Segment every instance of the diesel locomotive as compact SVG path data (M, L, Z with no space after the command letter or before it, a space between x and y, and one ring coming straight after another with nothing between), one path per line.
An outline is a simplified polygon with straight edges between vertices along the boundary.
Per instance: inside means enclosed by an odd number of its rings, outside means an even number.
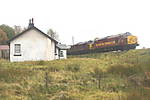
M70 46L72 47L68 50L68 54L71 55L76 55L90 53L103 52L116 51L120 50L121 51L127 50L134 49L139 45L138 43L137 36L135 36L128 32L122 34L120 34L109 36L99 39L95 39L94 41L90 41L81 43L77 43L77 44Z

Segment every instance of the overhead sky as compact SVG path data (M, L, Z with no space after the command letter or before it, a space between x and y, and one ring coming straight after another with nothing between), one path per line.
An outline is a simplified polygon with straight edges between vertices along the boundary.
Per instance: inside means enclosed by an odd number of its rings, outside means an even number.
M35 26L46 33L48 29L52 29L56 31L59 35L60 41L63 43L68 44L72 44L72 35L74 38L75 43L80 42L89 41L87 40L92 40L96 37L97 37L101 38L106 36L113 35L121 33L129 32L138 37L139 42L140 46L139 48L145 47L150 48L150 0L1 0L0 5L0 24L6 24L10 26L19 25L23 27L27 27L28 25L28 20L33 17L34 18Z

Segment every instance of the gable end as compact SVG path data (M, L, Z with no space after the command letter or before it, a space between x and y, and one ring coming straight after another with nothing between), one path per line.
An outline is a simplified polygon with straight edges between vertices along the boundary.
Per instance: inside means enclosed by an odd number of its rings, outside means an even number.
M56 43L58 43L58 41L57 41L51 37L40 30L34 26L32 27L31 27L19 34L18 34L6 42L8 43L8 44L12 41L19 37L20 36L24 34L28 31L32 29L34 29L38 31L45 36Z

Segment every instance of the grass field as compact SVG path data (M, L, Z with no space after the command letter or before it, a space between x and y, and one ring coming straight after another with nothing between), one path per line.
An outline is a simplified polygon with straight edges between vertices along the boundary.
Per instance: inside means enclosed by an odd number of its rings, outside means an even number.
M81 55L75 56L71 56L66 60L45 61L27 62L12 63L8 61L4 60L0 60L0 100L149 100L150 96L150 49L142 49L140 50L133 50L121 52L116 52L100 53Z

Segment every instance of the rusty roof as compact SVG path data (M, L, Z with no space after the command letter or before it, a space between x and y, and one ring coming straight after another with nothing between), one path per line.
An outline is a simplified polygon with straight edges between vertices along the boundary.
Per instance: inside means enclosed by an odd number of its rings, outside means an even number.
M0 50L8 50L9 48L9 46L7 45L0 45Z

